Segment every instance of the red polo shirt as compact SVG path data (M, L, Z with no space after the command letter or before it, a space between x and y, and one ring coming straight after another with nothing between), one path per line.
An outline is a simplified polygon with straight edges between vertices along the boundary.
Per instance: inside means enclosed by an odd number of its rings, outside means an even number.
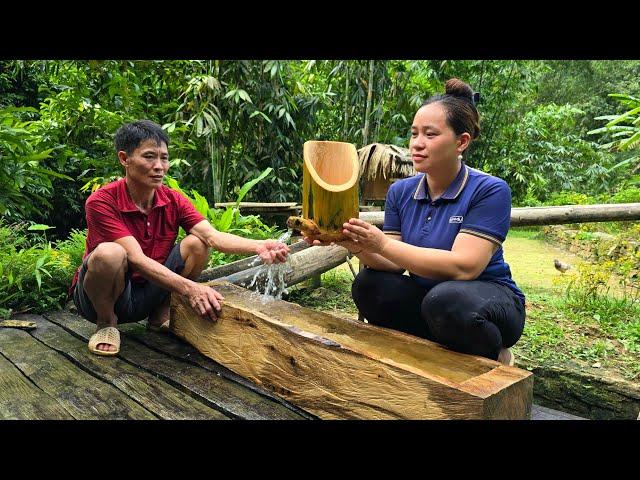
M137 240L146 256L162 264L164 263L174 245L180 226L187 232L205 218L194 207L188 199L178 192L162 185L155 192L152 209L148 216L140 212L132 200L126 188L124 177L99 189L90 195L85 204L85 211L88 229L84 259L102 242L112 242L123 237L132 236ZM131 278L132 282L143 282L147 281L138 273L134 271ZM70 292L72 292L77 282L80 266L74 277Z

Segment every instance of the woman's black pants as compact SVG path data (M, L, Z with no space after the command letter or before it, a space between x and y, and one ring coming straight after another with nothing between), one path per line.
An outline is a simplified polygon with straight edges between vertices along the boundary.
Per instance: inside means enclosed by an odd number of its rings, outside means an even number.
M352 296L360 312L370 324L393 329L431 340L459 352L496 359L501 349L513 346L523 333L525 318L524 305L512 290L505 286L485 281L445 281L430 289L423 288L412 278L405 275L365 268L358 274L352 286Z

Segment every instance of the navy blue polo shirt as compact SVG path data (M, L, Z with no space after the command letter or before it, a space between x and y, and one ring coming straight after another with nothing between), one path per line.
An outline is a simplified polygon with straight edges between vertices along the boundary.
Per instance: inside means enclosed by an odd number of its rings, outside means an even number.
M491 241L499 246L485 269L476 280L493 282L509 287L524 303L525 297L512 278L509 266L504 260L502 244L509 230L511 210L511 191L504 180L469 167L463 162L459 173L441 197L432 202L429 196L425 173L397 181L389 188L386 199L383 231L387 233L400 234L403 242L416 246L450 251L458 233L467 233ZM435 280L409 273L422 286L429 289L446 280Z

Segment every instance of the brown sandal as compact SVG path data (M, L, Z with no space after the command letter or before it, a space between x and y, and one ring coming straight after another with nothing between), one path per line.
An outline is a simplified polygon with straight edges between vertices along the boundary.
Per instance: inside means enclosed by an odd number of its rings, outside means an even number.
M100 329L93 335L91 337L88 344L88 348L93 354L104 356L113 356L119 354L120 344L120 334L117 328L113 327L105 327ZM108 351L98 350L97 347L100 344L108 344L116 347L116 351Z

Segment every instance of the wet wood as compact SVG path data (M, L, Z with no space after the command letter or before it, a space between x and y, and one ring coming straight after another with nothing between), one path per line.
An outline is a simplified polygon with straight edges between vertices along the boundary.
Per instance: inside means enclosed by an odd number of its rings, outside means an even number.
M220 319L215 323L202 319L179 297L172 298L171 329L205 355L246 378L271 390L296 405L322 418L381 419L524 419L530 417L533 379L532 374L514 367L507 367L489 359L452 352L432 342L398 332L318 312L285 301L273 301L263 305L254 293L231 284L211 282L225 297Z
M153 419L158 418L116 388L81 369L62 355L46 346L34 338L27 332L15 329L0 329L0 353L20 370L22 374L45 393L56 399L60 406L76 419ZM113 360L105 357L105 362Z
M92 374L102 380L111 384L161 419L229 419L224 414L198 401L159 378L116 357L105 361L103 357L97 356L88 351L87 342L71 335L61 327L52 323L40 316L24 315L20 318L27 318L38 324L38 329L31 334L44 344L69 358L74 364L90 370Z
M628 203L626 204L612 204L578 205L543 207L519 207L511 209L511 227L522 226L545 225L615 221L627 221L640 220L640 203ZM382 227L384 220L384 212L359 212L359 218L372 224Z
M136 366L160 378L204 403L232 418L255 419L300 419L300 415L275 402L222 377L193 364L177 360L139 343L127 336L121 336L122 340L119 357ZM95 326L81 318L66 312L59 312L45 316L52 322L77 335L86 342L94 332ZM136 324L139 333L142 334L145 330L143 325Z
M531 369L535 376L534 393L539 402L548 407L561 409L569 413L595 420L635 420L640 410L640 384L636 381L631 381L617 377L610 377L604 372L594 374L576 364L567 364L562 367L537 365L532 361L522 358L519 362L522 366Z
M45 393L35 385L16 367L0 354L0 420L69 420L73 418L55 399Z
M321 234L327 234L335 236L331 241L346 239L342 233L342 225L350 218L358 215L359 210L358 193L359 163L357 152L353 144L343 142L321 141L306 141L303 147L303 202L302 216L306 219L314 222ZM315 238L322 239L321 235Z

